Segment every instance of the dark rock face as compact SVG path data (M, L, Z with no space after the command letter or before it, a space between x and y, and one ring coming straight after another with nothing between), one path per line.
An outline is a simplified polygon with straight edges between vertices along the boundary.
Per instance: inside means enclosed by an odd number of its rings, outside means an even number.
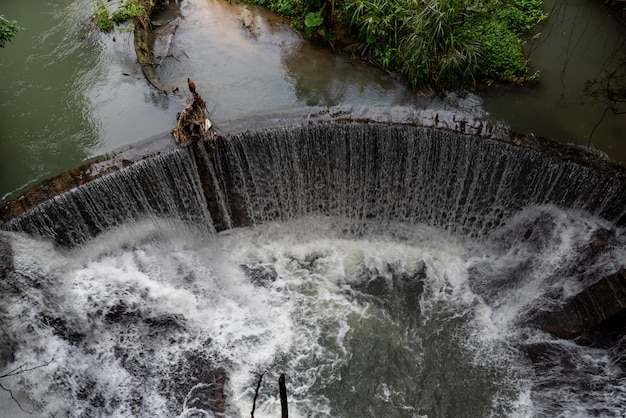
M5 277L10 273L14 271L13 256L12 247L11 249L10 242L4 237L0 236L0 280L4 280Z
M566 339L576 339L582 343L605 348L615 346L626 334L626 269L622 269L615 273L601 279L574 297L560 310L544 314L539 320L540 327L545 331L559 338Z
M570 342L557 341L550 343L539 343L531 344L525 347L528 357L533 364L538 378L533 384L532 398L538 407L534 416L547 417L581 416L596 417L621 416L615 414L615 409L608 407L601 401L610 393L615 393L615 389L610 381L599 382L597 376L602 375L606 370L603 363L588 362L589 352L583 347L579 350L568 346ZM572 403L584 406L584 411L568 408ZM598 357L602 357L604 350L600 349L592 349L597 351ZM564 410L569 413L563 414Z

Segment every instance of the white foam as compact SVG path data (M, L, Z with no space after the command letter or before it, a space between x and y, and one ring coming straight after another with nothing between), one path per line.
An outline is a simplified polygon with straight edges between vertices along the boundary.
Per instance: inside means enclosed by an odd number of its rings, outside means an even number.
M516 223L521 225L541 211L515 219L491 243L467 243L423 226L386 225L382 234L376 225L361 224L354 235L341 219L313 218L228 231L208 240L172 223L146 222L110 232L71 253L58 252L51 245L11 234L22 291L5 300L8 335L19 344L13 363L43 364L54 358L50 365L10 381L39 401L48 415L64 415L68 407L97 417L96 395L105 399L108 416L130 415L138 389L142 395L141 411L156 416L172 415L172 405L179 405L174 415L185 417L201 412L183 405L185 394L163 392L163 384L178 379L176 369L189 366L184 354L202 355L195 362L213 361L226 368L228 415L243 416L250 414L258 374L264 372L255 417L276 416L281 412L276 381L280 373L287 373L291 416L350 416L329 387L344 390L345 397L358 397L360 391L370 391L368 415L388 406L413 416L437 415L429 405L433 387L447 383L451 398L461 397L467 388L454 386L458 373L485 386L479 392L494 391L485 402L485 415L532 416L539 408L533 399L529 365L519 350L521 329L515 323L551 286L558 285L553 272L560 268L558 259L572 260L572 250L596 228L549 209L555 226L551 236L542 238L552 253L544 257L528 244L507 241ZM373 361L399 365L401 373L390 368L388 380L375 381L380 372L373 363L372 382L356 383L366 368L369 351ZM506 272L515 271L530 257L538 263L514 284L507 280ZM530 334L525 342L546 340L544 335ZM188 392L199 384L190 373ZM414 373L416 382L399 377ZM607 265L619 263L613 259L601 261ZM76 396L87 391L87 401Z

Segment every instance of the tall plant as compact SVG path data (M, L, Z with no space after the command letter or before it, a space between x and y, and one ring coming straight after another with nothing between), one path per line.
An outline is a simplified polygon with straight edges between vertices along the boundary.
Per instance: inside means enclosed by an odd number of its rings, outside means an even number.
M344 19L351 34L359 40L358 52L384 68L400 72L413 87L451 88L470 85L478 80L488 82L497 78L516 82L526 80L535 76L528 76L527 62L522 53L522 37L546 17L542 9L542 0L345 0Z
M138 0L126 0L120 4L119 8L112 13L109 11L108 7L103 0L95 0L96 8L92 17L93 20L98 28L104 32L108 32L113 29L115 23L122 23L135 17L139 17L145 15L145 8L138 3Z
M472 0L432 0L423 5L415 2L410 15L407 19L407 25L412 28L411 32L400 40L399 50L401 63L401 73L413 87L437 86L456 87L466 85L475 79L481 56L481 45L464 30L466 22L470 19Z
M397 2L385 0L357 0L346 3L344 14L347 15L347 23L350 33L360 41L356 51L371 61L380 65L385 69L393 69L398 63L398 48L402 37L409 32L408 23L410 12L409 5L411 1L402 0Z

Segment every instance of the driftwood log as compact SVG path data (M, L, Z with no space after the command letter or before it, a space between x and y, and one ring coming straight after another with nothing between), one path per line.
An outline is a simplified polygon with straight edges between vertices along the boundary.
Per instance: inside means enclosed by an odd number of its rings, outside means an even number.
M176 124L172 134L177 144L181 146L187 146L198 141L204 141L210 144L214 139L216 135L211 122L206 115L206 103L197 92L195 84L191 78L188 78L188 83L189 89L192 94L193 98L192 102L185 107L177 116Z
M279 389L281 405L281 418L288 418L288 408L287 393L285 381L285 375L281 374L278 381L279 385Z
M261 373L258 380L253 401L252 409L251 414L251 418L254 418L254 414L256 407L256 401L258 397L259 391L262 381L262 379L264 375L264 373Z

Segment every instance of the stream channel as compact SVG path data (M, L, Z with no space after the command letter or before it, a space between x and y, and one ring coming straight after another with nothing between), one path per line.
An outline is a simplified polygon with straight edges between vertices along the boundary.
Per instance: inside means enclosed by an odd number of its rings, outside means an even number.
M562 271L577 270L576 249L591 245L595 232L612 228L605 221L552 207L528 207L507 220L505 225L476 241L421 224L354 225L339 217L306 219L231 230L210 237L172 222L146 219L110 231L69 253L22 234L10 234L19 280L5 283L6 333L19 349L0 343L2 361L35 365L55 361L6 382L26 408L44 416L163 416L198 417L196 390L185 377L194 366L202 376L211 358L228 367L227 415L249 415L257 371L268 370L258 401L258 416L278 416L279 402L271 385L278 370L288 370L292 416L348 417L355 416L442 417L621 416L626 396L624 378L603 351L561 342L573 367L553 368L538 379L518 346L541 342L545 336L517 325L520 313L540 308L556 294L568 296L583 290ZM520 88L494 86L478 94L416 95L389 76L350 57L304 41L284 21L254 7L217 0L181 0L164 19L181 19L169 56L157 70L163 82L179 92L166 96L148 85L136 63L130 33L99 34L88 22L94 4L88 0L50 2L43 7L34 0L4 3L0 11L26 28L0 55L0 195L4 200L39 181L103 154L170 131L186 100L187 77L191 77L207 103L216 128L244 118L323 106L406 106L422 109L456 109L463 114L500 121L514 129L584 146L590 142L612 159L626 163L626 119L605 112L608 103L584 99L583 83L610 70L624 55L624 38L602 5L591 1L545 2L552 15L532 48L533 67L544 74L538 83ZM616 249L587 269L596 278L625 266L622 240ZM18 408L6 391L1 391L0 412L12 417L31 416ZM165 26L156 45L163 47L170 32ZM366 175L359 190L369 191ZM512 282L508 278L518 273L523 280ZM23 288L15 298L9 290Z
M328 48L307 43L282 20L258 8L217 0L188 0L175 3L171 14L162 19L182 19L172 45L172 56L165 59L157 71L166 85L179 89L179 94L164 96L147 84L136 62L130 32L96 33L89 21L95 5L89 0L48 2L44 7L34 0L2 3L1 13L26 28L0 52L0 199L4 200L42 180L79 165L92 158L171 130L176 116L185 104L186 78L191 76L208 105L215 126L235 119L314 106L409 106L435 109L456 107L474 117L486 117L505 123L513 129L584 146L590 143L616 161L626 162L626 116L605 112L610 104L584 97L583 84L612 70L626 54L623 31L599 0L545 1L545 8L552 15L539 30L543 34L529 46L532 69L542 72L538 83L522 87L493 86L476 94L460 95L452 93L443 99L412 93L401 83L346 54L333 54ZM157 48L164 45L171 30L166 25L157 41Z

